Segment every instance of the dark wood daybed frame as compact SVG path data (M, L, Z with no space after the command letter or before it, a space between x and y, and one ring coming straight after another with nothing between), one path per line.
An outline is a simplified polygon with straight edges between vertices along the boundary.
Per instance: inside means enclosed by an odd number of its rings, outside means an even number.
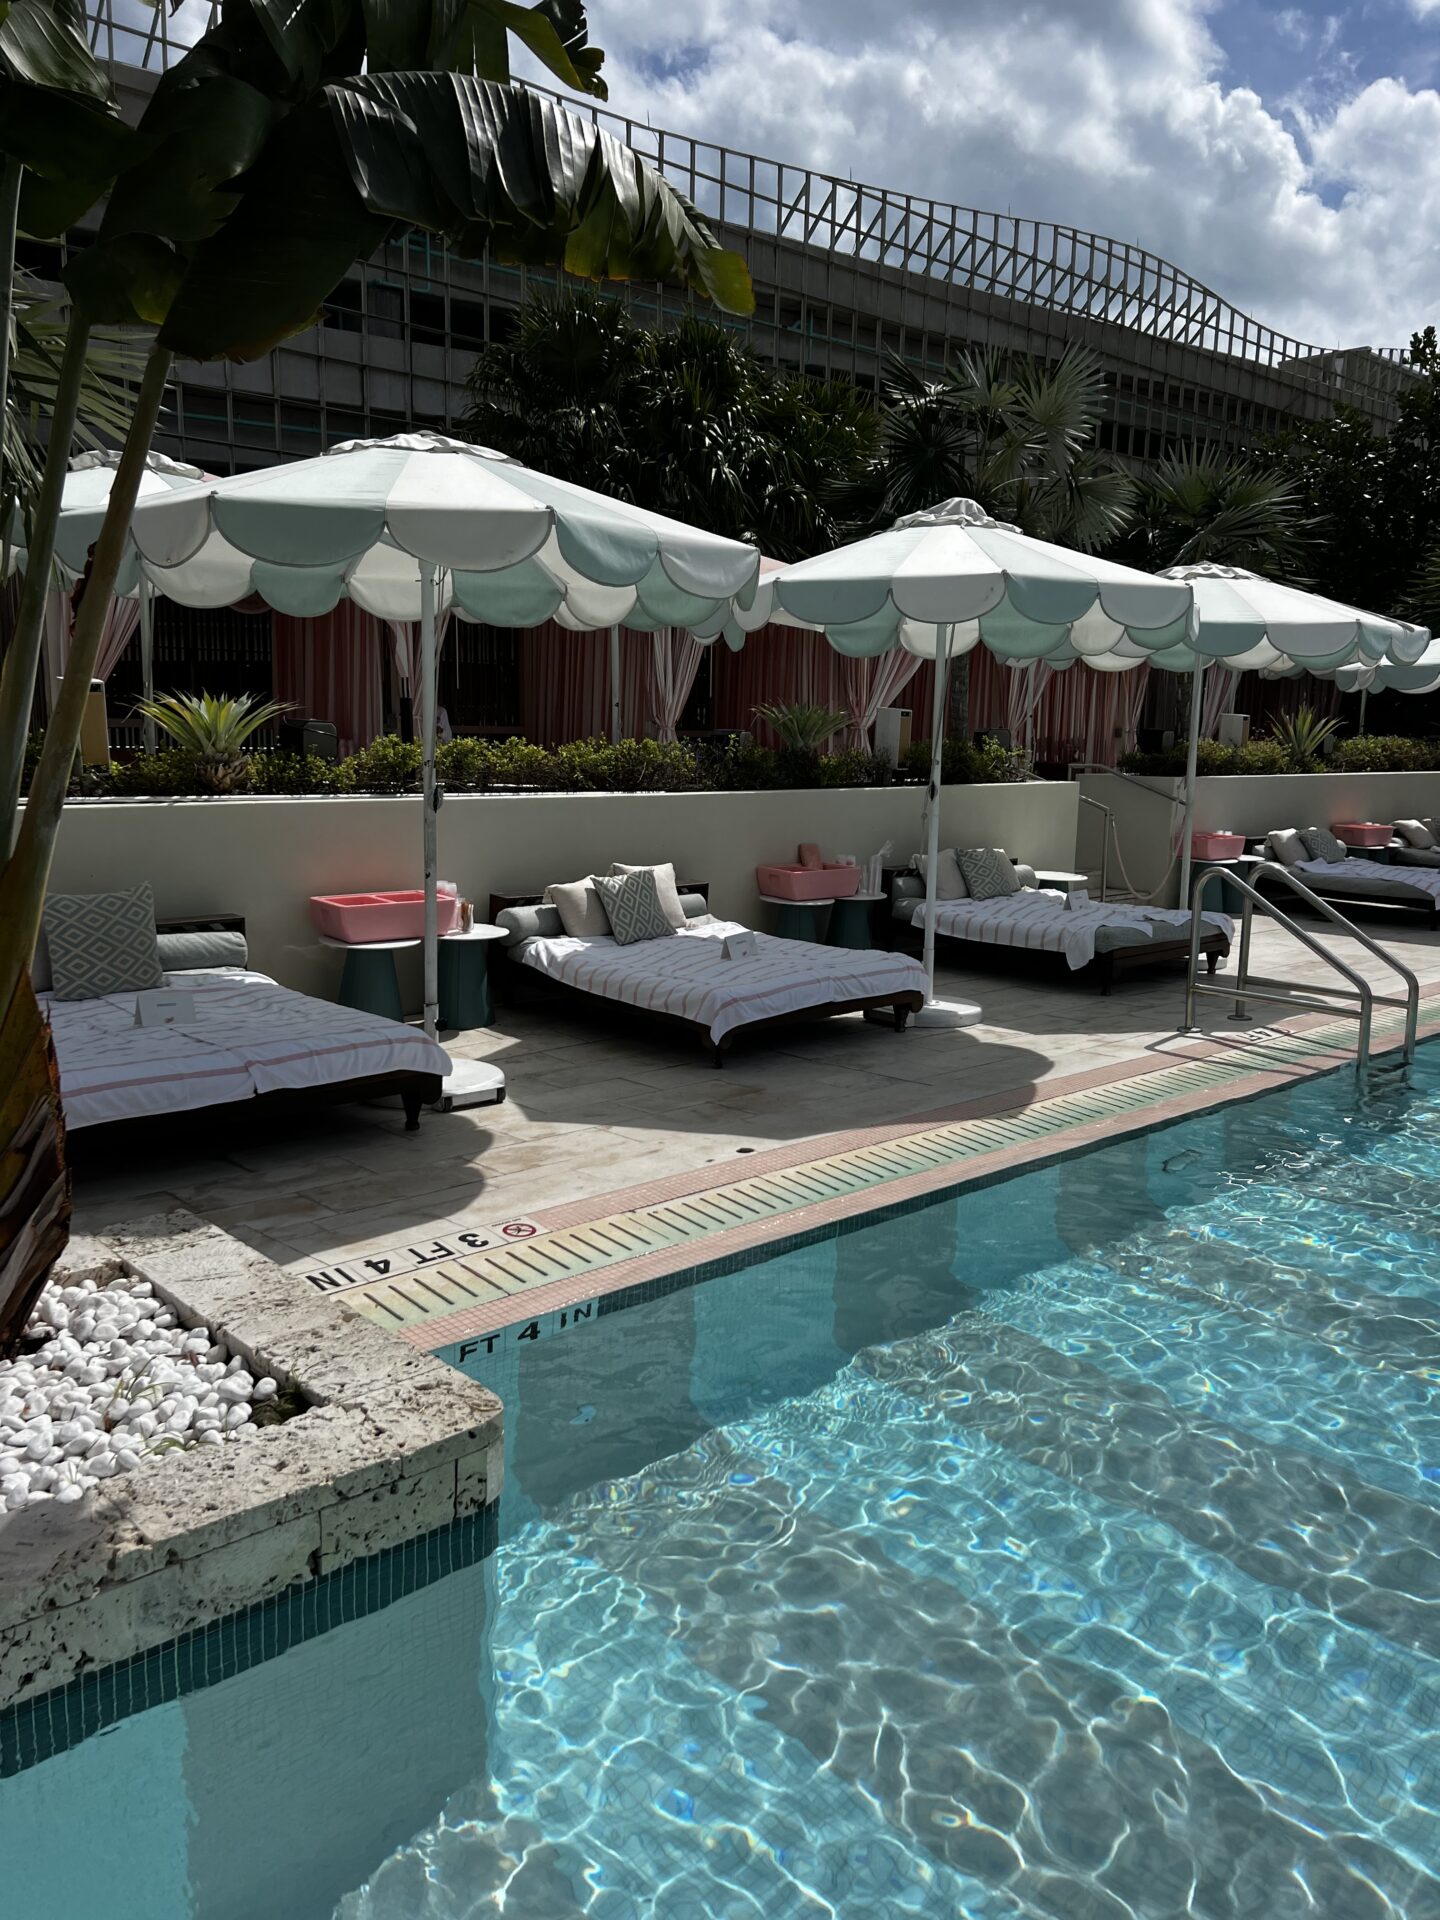
M890 1009L895 1032L903 1031L909 1019L925 1002L917 990L834 1002L828 1001L747 1023L717 1042L711 1039L707 1023L671 1013L639 1007L551 977L510 958L507 944L496 943L491 958L491 983L497 997L509 1004L554 1002L593 1011L599 1008L689 1032L709 1054L714 1068L721 1068L733 1039L854 1012L868 1013ZM541 893L490 895L488 920L495 925L502 910L543 904ZM708 897L708 883L679 883L678 891Z
M1118 977L1165 963L1189 964L1190 940L1156 940L1099 953L1082 968L1070 969L1061 953L1035 948L1016 948L1005 943L968 940L936 930L936 949L974 965L1003 954L1010 959L1036 963L1037 970L1053 974L1057 962L1064 977L1098 982L1102 997L1109 996ZM891 919L892 941L898 951L923 952L923 917L906 924ZM1202 933L1200 950L1205 957L1207 973L1213 976L1221 959L1228 956L1231 943L1218 929ZM893 880L904 868L886 871L886 897L893 903Z
M441 1075L401 1070L308 1088L281 1089L176 1112L109 1121L75 1129L67 1134L67 1153L85 1152L87 1140L102 1143L121 1131L129 1138L135 1130L157 1131L180 1122L190 1126L227 1114L262 1117L291 1115L335 1105L356 1103L397 1094L403 1105L406 1132L418 1131L421 1108L443 1098L444 1083ZM243 915L221 913L156 920L157 933L228 931L246 932Z

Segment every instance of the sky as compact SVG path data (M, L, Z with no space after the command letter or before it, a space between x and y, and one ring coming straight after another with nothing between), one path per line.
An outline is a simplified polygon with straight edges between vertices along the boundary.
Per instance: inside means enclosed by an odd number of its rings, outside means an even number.
M887 0L590 0L591 39L604 48L612 106L659 126L862 181L971 206L1092 229L1158 252L1257 318L1315 345L1405 346L1413 330L1440 318L1440 0L1299 0Z

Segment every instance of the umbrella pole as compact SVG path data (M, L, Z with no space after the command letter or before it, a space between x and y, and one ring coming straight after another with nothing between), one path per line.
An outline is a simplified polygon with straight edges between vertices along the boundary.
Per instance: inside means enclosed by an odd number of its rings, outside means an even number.
M1366 710L1368 698L1368 687L1361 687L1360 702L1357 732L1359 736L1364 736L1366 729Z
M610 741L613 745L619 741L621 733L621 650L620 627L616 625L609 630Z
M917 1028L957 1028L975 1024L982 1016L978 1004L935 998L934 979L941 797L943 769L943 735L946 685L950 668L953 625L938 626L932 718L932 751L926 824L927 857L923 963L927 979L926 1004L912 1017Z
M142 679L142 697L147 705L154 700L153 651L154 590L142 570L138 586L140 641ZM146 755L154 755L157 749L157 732L155 720L147 713L143 722L143 748Z
M435 760L436 738L436 570L433 563L422 561L419 566L421 605L421 652L423 860L424 870L423 971L424 1029L432 1039L436 1036L438 1021L437 797Z
M1189 907L1191 852L1194 819L1199 737L1203 696L1204 663L1197 660L1192 676L1182 836L1179 904L1183 910Z

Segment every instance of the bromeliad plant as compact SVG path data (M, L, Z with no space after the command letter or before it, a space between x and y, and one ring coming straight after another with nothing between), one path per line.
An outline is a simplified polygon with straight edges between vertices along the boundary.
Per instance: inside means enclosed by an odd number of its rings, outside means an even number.
M664 177L607 132L510 82L511 35L570 90L605 98L582 0L389 0L227 0L212 28L158 82L137 128L126 128L86 47L79 0L0 0L0 285L8 286L16 231L56 234L105 197L98 235L66 270L72 310L48 431L45 470L29 533L26 588L0 680L0 851L16 818L56 523L92 327L141 327L151 341L40 761L0 882L0 1353L64 1243L68 1207L53 1057L28 977L54 845L99 644L173 357L252 360L310 324L347 269L408 228L439 235L451 252L602 277L675 281L738 313L754 307L747 270Z
M828 741L847 724L847 714L820 705L796 702L760 704L753 710L756 717L770 726L785 748L797 753L818 754Z
M1329 743L1343 726L1340 717L1322 718L1311 708L1306 706L1278 720L1272 731L1272 738L1284 749L1291 772L1307 773L1317 771Z
M291 703L260 701L248 694L230 698L203 692L198 695L173 693L136 704L140 716L152 720L176 746L193 756L196 777L205 790L217 793L235 792L249 785L249 757L243 749L258 731L292 709Z

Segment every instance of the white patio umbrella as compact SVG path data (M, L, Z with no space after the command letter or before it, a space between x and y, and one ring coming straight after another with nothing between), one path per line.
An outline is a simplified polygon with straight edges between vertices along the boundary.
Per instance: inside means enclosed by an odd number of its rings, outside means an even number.
M1368 663L1339 667L1332 677L1344 692L1361 692L1360 732L1364 731L1365 702L1371 692L1398 691L1413 695L1427 695L1440 689L1440 641L1432 640L1418 659L1408 663L1384 662L1377 665Z
M89 450L72 457L63 486L55 545L55 572L64 588L72 588L84 572L90 551L100 531L120 457L118 450ZM153 699L153 590L139 575L138 556L128 547L116 581L115 598L138 598L143 698ZM139 487L140 500L189 487L210 477L201 469L153 452L147 456ZM27 559L22 526L17 517L13 524L13 539L6 551L8 570L24 571ZM144 719L144 750L153 753L156 743L154 721Z
M1188 663L1192 676L1181 855L1180 901L1188 901L1203 674L1217 660L1239 670L1273 671L1287 666L1325 676L1352 664L1360 668L1411 662L1421 657L1431 637L1425 628L1366 612L1238 568L1205 563L1171 568L1159 577L1190 584L1195 595L1195 634L1188 662L1182 652L1152 656L1152 663L1183 671Z
M578 632L623 625L649 630L710 619L755 580L759 559L754 549L541 474L500 453L430 433L340 444L317 457L139 502L131 526L145 577L166 596L191 607L226 605L257 591L273 608L301 617L325 613L345 595L381 619L421 622L425 1025L433 1036L437 1022L435 717L437 615L449 606L471 620L523 628L551 619Z
M899 520L891 530L765 575L737 605L732 620L742 632L776 619L823 629L835 649L854 658L877 655L896 645L936 661L928 810L924 963L932 988L919 1024L961 1026L980 1018L974 1004L937 1002L933 991L945 681L952 658L982 643L1004 661L1051 660L1061 664L1078 657L1073 635L1093 613L1105 623L1105 653L1127 639L1159 652L1187 642L1193 597L1188 583L1165 580L1036 539L992 518L974 500L956 499ZM1148 652L1137 644L1133 659L1115 659L1114 666L1137 664Z

